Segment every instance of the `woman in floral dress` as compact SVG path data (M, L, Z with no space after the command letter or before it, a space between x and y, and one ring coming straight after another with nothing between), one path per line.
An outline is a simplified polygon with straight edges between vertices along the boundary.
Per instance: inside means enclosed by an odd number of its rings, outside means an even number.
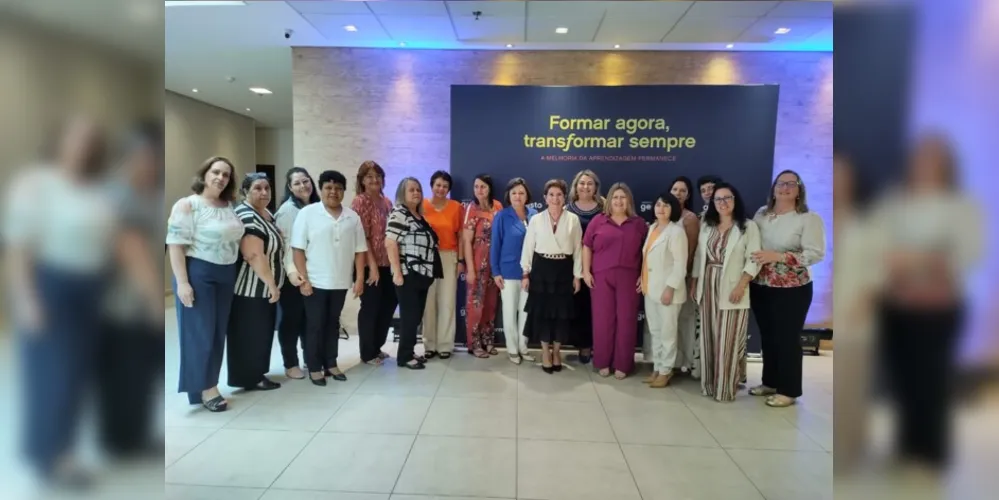
M466 273L467 290L466 309L466 325L467 345L469 352L480 358L485 358L498 354L494 344L495 321L499 291L493 279L490 262L492 222L495 213L502 209L502 205L493 196L493 183L490 176L482 174L475 178L473 188L475 199L467 208L464 216L463 235L464 254L469 257Z

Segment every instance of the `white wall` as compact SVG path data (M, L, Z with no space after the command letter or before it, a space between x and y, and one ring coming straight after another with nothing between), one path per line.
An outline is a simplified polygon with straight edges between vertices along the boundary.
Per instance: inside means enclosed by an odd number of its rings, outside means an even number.
M243 174L255 171L256 159L256 142L255 123L252 119L167 91L164 102L165 146L165 195L168 210L178 199L190 194L195 171L206 158L217 155L229 158L237 168L235 182L239 182ZM168 261L166 265L165 284L168 291L171 286L172 273Z
M280 205L284 193L286 172L294 166L293 128L256 128L256 164L275 165L275 181L276 205Z

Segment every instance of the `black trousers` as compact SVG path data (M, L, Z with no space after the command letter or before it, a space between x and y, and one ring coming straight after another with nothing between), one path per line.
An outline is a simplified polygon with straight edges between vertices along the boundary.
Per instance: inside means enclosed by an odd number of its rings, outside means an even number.
M802 382L803 360L800 334L802 333L813 295L813 286L811 282L803 286L782 288L751 284L750 303L760 331L762 348L763 366L762 384L775 389L778 394L793 398L801 397L802 393Z
M300 341L304 353L306 334L306 321L303 297L300 292L299 288L286 281L282 288L280 300L281 314L278 330L278 336L284 365L286 369L299 366L298 345Z
M897 406L897 449L903 456L934 466L944 466L950 455L950 432L954 389L955 357L960 338L959 334L964 314L961 305L935 310L920 310L892 305L884 305L881 310L880 325L883 333L881 349L889 391Z
M128 322L107 320L101 334L97 367L98 389L99 435L104 448L112 454L117 456L149 451L155 436L153 432L153 411L156 406L154 385L164 377L163 355L163 327L140 321Z
M401 365L413 360L418 328L422 322L429 289L433 281L410 273L405 277L403 285L396 288L400 309L400 322L399 343L397 359L397 363Z
M317 372L337 367L338 348L340 324L340 317L348 290L328 290L313 288L312 295L303 297L304 306L306 314L306 334L305 353L306 363L310 372Z
M227 352L228 386L248 388L257 385L264 377L269 370L277 309L276 304L271 304L267 298L252 298L235 295L232 302L227 333Z
M358 315L358 327L361 362L367 362L377 358L386 341L389 330L397 304L396 290L392 282L390 267L378 267L379 281L374 285L365 284L364 291L360 298L360 309ZM369 275L369 270L365 268L365 283Z

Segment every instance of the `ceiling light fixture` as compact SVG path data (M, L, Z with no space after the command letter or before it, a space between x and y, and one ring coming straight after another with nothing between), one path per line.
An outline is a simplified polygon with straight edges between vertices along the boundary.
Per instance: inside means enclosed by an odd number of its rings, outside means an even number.
M732 44L728 44L727 43L726 48L730 49L734 47L734 45Z
M247 113L248 112L251 111L251 108L246 108Z
M271 93L273 92L268 89L260 87L253 87L249 88L249 90L254 93L260 95L273 94Z
M405 47L406 45L406 43L404 42L399 42L399 46L401 47Z
M783 27L779 27L774 33L780 35L789 33L792 30L789 28Z
M199 91L197 90L199 89L195 88L191 90L193 91L192 92L196 93Z
M343 27L345 28L344 29L349 32L354 32L358 31L356 26L352 25L347 25Z
M214 1L212 0L202 1L180 0L172 1L165 1L165 7L197 6L242 6L246 5L245 1Z
M621 46L619 44L615 44L614 47L615 49L619 49Z
M512 44L506 44L506 48L512 48L515 46Z
M569 30L568 29L567 27L557 27L555 31L555 33L560 34L567 34Z

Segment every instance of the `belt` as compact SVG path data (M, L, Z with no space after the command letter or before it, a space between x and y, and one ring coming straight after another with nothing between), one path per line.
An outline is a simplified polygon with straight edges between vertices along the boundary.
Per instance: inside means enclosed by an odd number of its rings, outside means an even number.
M538 254L542 257L551 260L563 260L569 257L569 255L565 254L547 254L541 253L543 254Z

